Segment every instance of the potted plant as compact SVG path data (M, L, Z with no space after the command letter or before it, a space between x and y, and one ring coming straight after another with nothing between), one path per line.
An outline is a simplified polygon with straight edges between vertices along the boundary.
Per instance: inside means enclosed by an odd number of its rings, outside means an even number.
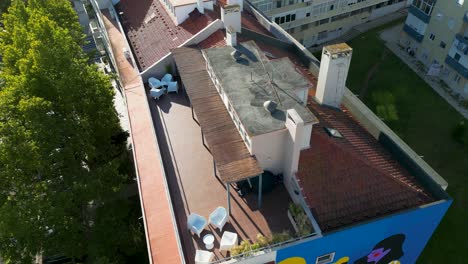
M312 233L312 227L309 219L301 206L294 203L291 203L289 206L288 213L288 217L290 220L292 224L297 236L301 237L309 234Z

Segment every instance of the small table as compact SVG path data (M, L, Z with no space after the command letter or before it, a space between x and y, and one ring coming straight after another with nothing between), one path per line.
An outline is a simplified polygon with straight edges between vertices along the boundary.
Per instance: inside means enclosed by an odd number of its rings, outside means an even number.
M206 249L211 250L214 246L214 236L212 234L208 234L203 237L203 242L205 245Z

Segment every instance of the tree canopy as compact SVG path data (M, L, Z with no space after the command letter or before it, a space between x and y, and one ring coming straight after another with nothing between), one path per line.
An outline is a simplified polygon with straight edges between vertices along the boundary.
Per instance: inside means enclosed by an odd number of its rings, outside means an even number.
M127 158L125 142L117 140L122 133L113 104L113 94L108 77L98 71L96 67L87 63L87 57L79 46L84 40L77 16L68 0L13 0L8 12L3 15L4 29L0 34L0 54L3 58L3 65L0 71L0 77L3 81L0 87L0 256L15 263L30 263L36 253L47 255L59 253L71 257L107 260L103 262L117 263L121 260L116 252L124 252L132 248L125 239L132 240L136 223L128 221L129 211L123 202L120 207L115 205L115 197L128 180L127 172L122 169L123 160ZM98 234L105 234L106 238L102 238ZM113 231L105 230L106 226Z

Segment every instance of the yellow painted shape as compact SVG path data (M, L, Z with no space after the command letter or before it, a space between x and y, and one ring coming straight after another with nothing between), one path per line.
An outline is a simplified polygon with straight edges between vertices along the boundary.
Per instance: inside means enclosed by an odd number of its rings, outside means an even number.
M392 261L388 264L401 264L400 261L396 260Z
M284 260L277 264L306 264L306 263L305 259L298 257L291 257L293 258L289 258Z
M335 264L347 264L349 261L349 257L344 257L340 258L337 262L336 260Z

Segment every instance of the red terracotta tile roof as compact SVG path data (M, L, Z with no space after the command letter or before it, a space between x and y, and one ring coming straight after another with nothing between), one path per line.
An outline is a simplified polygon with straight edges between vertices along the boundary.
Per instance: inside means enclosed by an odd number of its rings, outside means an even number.
M223 30L218 30L215 32L207 38L198 44L198 47L201 49L205 49L218 47L222 47L226 45L225 36L225 31Z
M122 19L122 23L128 39L135 55L135 59L138 61L140 70L144 70L168 54L170 50L177 47L194 35L200 31L217 18L217 14L208 10L203 15L199 13L197 9L193 11L188 19L178 26L175 25L166 10L158 0L121 0L117 6L118 12L123 12Z
M297 176L306 200L322 230L326 232L343 226L392 213L407 208L412 208L433 201L432 197L417 183L416 179L393 158L389 152L356 121L346 109L342 111L319 105L315 102L311 102L309 106L311 110L318 118L320 123L313 128L311 139L311 148L301 152ZM329 136L323 127L328 127L336 129L345 137L341 139Z

